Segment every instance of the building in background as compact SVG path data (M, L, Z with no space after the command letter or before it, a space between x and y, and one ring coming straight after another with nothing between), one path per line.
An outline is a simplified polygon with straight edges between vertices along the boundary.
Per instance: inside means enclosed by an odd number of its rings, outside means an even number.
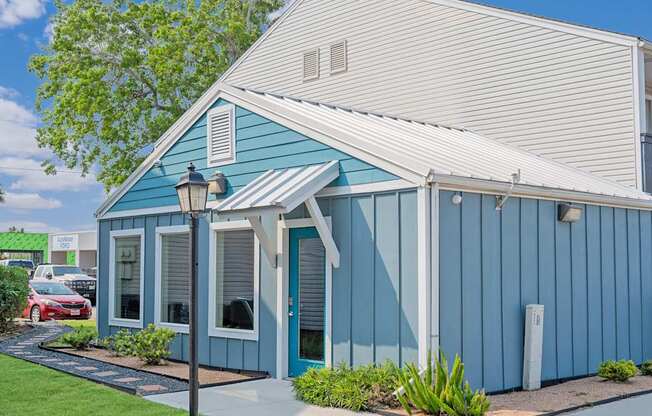
M48 256L48 233L12 232L2 232L0 235L0 259L30 259L36 264L47 262Z
M49 234L48 239L49 255L50 263L57 264L66 264L79 266L85 272L91 275L95 275L97 248L96 230L89 231L67 232Z

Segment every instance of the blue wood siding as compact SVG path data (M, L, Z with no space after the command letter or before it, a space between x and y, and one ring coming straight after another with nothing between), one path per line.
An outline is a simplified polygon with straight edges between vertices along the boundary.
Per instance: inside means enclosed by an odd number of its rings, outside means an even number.
M388 359L398 363L413 362L417 360L417 342L416 213L416 190L406 190L382 193L317 199L324 214L331 217L334 237L341 252L341 267L333 270L332 315L332 362L353 365L382 362ZM199 325L199 357L202 364L220 367L265 371L273 375L276 371L276 270L268 264L265 256L261 256L259 316L259 340L255 341L209 337L206 323ZM111 230L145 228L145 249L144 324L154 323L155 231L157 226L184 224L186 220L181 214L161 214L99 221L99 289L98 324L101 337L117 332L120 328L108 326L109 234ZM199 294L208 294L208 263L209 219L201 219L199 230ZM188 359L187 336L179 334L172 344L173 359ZM208 295L199 298L199 315L208 315ZM301 206L288 216L294 218L308 217L305 207ZM275 224L267 217L268 230L274 232Z
M334 160L340 160L340 176L330 186L354 185L396 179L395 176L280 125L240 107L236 107L236 163L214 168L207 168L206 147L206 116L204 115L161 157L162 167L152 168L111 208L110 212L178 204L174 186L179 178L185 171L190 160L205 177L210 177L216 169L222 171L227 177L227 195L231 194L239 189L267 170L308 165ZM225 104L224 100L219 100L213 107Z
M557 221L557 201L510 198L501 212L495 210L495 195L464 193L461 205L454 205L451 200L454 192L442 191L440 195L440 346L449 357L459 352L465 364L466 375L474 386L496 391L520 387L522 371L524 309L526 304L539 303L545 305L542 379L553 380L595 373L600 362L607 359L626 358L638 363L652 357L652 212L581 204L584 212L580 221L570 224Z

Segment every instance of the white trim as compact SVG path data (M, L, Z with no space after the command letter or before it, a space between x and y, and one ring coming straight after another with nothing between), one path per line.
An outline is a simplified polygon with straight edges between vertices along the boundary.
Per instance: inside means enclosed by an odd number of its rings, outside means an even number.
M260 296L259 290L260 274L260 244L258 238L254 232L254 321L253 330L248 330L225 328L218 328L215 323L216 301L214 295L216 291L216 258L215 254L216 248L216 233L222 231L249 230L253 231L248 221L243 220L239 221L230 221L210 223L209 245L208 302L208 335L212 337L218 337L236 339L257 341L259 332Z
M280 259L277 269L277 297L276 320L277 328L276 353L277 357L276 368L276 378L283 379L288 376L288 339L289 335L288 310L289 272L289 228L295 228L312 227L316 226L312 218L284 220L277 221L277 246L283 248L279 254ZM326 261L325 286L326 296L324 313L325 319L325 367L332 367L332 265ZM326 224L331 228L331 217L325 217Z
M636 187L641 190L643 189L643 168L641 135L645 130L645 107L645 62L643 50L637 46L631 47L632 59L632 74L634 117L634 129L635 169Z
M431 341L430 336L430 331L431 305L430 300L431 290L430 286L431 280L430 274L431 268L430 231L431 233L430 222L431 211L430 208L430 188L426 187L419 187L417 190L417 261L418 297L418 362L422 368L427 362L427 356Z
M180 205L167 205L158 207L146 208L108 212L101 216L96 217L101 220L108 219L129 217L151 215L174 213L181 213ZM212 209L218 206L221 201L217 200L208 201L206 205L207 209Z
M206 113L206 136L207 168L216 167L229 164L236 162L235 139L235 133L236 129L235 124L235 106L232 104L227 104L209 109ZM212 139L211 135L212 125L212 115L227 113L229 120L229 156L217 159L211 159L212 147Z
M416 185L404 179L398 179L394 180L354 185L330 187L323 188L323 189L315 194L316 198L346 195L368 193L375 193L387 191L391 191L414 188L416 187Z
M628 46L634 46L639 42L639 38L634 36L617 33L559 21L537 16L517 12L491 6L486 6L468 1L450 0L425 0L432 3L496 17L558 31L579 36L616 44Z
M97 246L96 255L96 282L95 311L96 328L99 333L99 327L97 322L101 322L100 317L98 316L101 309L100 300L101 296L99 296L101 292L100 285L100 280L107 280L105 279L99 279L100 261L100 244L101 240L100 237L100 233L101 229L99 220L97 220L95 230L96 228L96 248ZM105 246L103 249L106 250Z
M431 288L430 303L431 315L430 324L431 328L430 332L431 340L429 348L436 357L439 351L439 336L440 332L439 321L439 303L440 298L439 294L440 286L439 261L439 208L440 194L438 184L435 184L431 190L431 268Z
M187 334L189 331L189 327L187 324L183 324L164 322L161 319L161 300L162 278L162 236L164 235L189 233L190 229L188 225L176 225L174 226L160 226L155 228L155 248L155 297L154 301L155 307L155 325L171 329L178 333L182 333Z
M313 221L318 232L318 234L325 248L326 254L330 263L335 268L339 268L340 262L340 254L331 232L330 227L326 222L324 217L314 196L310 196L305 202L306 207Z
M144 228L136 228L134 229L114 230L110 232L109 273L109 290L108 294L109 300L109 325L122 327L139 328L143 328L144 312L144 287L145 249ZM140 237L140 272L139 277L140 281L139 294L140 298L139 313L139 320L132 319L116 318L115 314L115 242L116 238L125 237L132 237L135 236Z
M276 256L277 250L273 239L270 239L266 232L259 216L249 217L246 218L250 226L253 230L260 243L261 246L267 257L269 262L272 267L276 267Z

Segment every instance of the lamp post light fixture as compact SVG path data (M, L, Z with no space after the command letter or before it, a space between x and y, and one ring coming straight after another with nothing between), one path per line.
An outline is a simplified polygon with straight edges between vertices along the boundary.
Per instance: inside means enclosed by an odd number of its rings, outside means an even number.
M198 327L198 306L197 302L198 288L198 257L197 253L198 239L197 226L198 218L206 209L208 184L200 173L195 171L195 167L191 162L188 167L188 172L182 176L175 187L178 197L181 210L184 214L189 214L191 219L190 234L191 269L189 333L189 412L190 416L198 416L198 401L199 379L197 331Z

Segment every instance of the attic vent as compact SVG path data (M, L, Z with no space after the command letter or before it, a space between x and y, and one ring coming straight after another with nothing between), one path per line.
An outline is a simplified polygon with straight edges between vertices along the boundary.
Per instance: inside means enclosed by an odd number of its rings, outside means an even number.
M303 58L303 81L311 80L319 78L319 67L320 63L319 54L319 48L311 50L304 53Z
M210 167L231 163L235 161L235 145L234 122L234 113L235 109L233 105L225 105L209 110L207 114L207 166Z
M345 40L335 43L330 46L330 74L334 74L348 71L347 70L347 44Z

